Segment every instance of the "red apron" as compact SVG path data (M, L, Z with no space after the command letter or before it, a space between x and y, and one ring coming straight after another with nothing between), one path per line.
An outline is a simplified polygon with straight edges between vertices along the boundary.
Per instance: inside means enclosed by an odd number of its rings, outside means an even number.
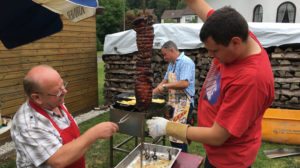
M60 106L65 112L67 115L71 123L70 126L62 130L56 124L49 116L44 110L31 101L29 101L29 103L31 106L33 108L39 113L44 116L50 120L52 124L57 130L59 132L63 142L63 144L67 144L67 143L72 141L78 137L80 136L80 132L75 122L63 105ZM65 168L85 168L85 156L83 155L82 157L70 165Z

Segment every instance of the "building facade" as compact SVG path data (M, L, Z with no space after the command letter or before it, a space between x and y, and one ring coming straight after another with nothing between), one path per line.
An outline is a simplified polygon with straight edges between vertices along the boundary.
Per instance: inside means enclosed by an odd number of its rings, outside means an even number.
M221 8L222 7L228 5L234 8L238 11L245 17L248 22L269 22L276 23L274 22L285 23L300 23L300 1L298 0L245 0L241 1L237 0L228 0L224 1L216 0L207 0L208 3L215 9Z
M214 9L218 9L225 6L230 6L234 8L242 14L248 22L261 22L282 23L300 23L300 0L257 0L245 0L241 1L237 0L228 0L224 1L216 0L206 0ZM201 19L191 9L187 7L186 9L178 10L165 10L163 14L161 19L161 23L202 23Z

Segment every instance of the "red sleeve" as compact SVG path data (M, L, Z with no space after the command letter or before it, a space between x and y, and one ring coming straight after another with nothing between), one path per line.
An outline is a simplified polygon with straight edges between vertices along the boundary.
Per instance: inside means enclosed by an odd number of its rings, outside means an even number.
M211 17L211 15L214 11L214 9L211 9L207 14L207 19L210 15Z

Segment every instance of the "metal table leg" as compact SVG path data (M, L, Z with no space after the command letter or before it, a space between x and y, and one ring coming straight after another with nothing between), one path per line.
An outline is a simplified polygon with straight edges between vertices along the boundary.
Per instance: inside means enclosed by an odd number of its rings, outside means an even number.
M113 168L113 136L111 136L110 139L110 168Z

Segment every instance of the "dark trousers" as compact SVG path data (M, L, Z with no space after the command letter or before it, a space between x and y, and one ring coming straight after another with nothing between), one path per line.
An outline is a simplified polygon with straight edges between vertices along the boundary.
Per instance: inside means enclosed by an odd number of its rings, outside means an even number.
M180 148L181 149L181 153L182 152L188 153L187 152L188 147L187 144L183 143L175 143L170 141L172 147Z
M191 102L190 107L187 118L187 124L193 125L193 123L191 123L192 119L192 112L194 107L192 103Z
M212 165L209 161L207 157L206 157L204 165L204 168L216 168L216 167ZM250 166L247 168L251 168L251 166Z
M170 142L172 147L174 147L182 149L181 151L187 153L188 151L188 145L184 143L178 143ZM187 124L191 124L190 123L192 117L192 114L193 106L191 102L190 107L188 114L187 120Z

